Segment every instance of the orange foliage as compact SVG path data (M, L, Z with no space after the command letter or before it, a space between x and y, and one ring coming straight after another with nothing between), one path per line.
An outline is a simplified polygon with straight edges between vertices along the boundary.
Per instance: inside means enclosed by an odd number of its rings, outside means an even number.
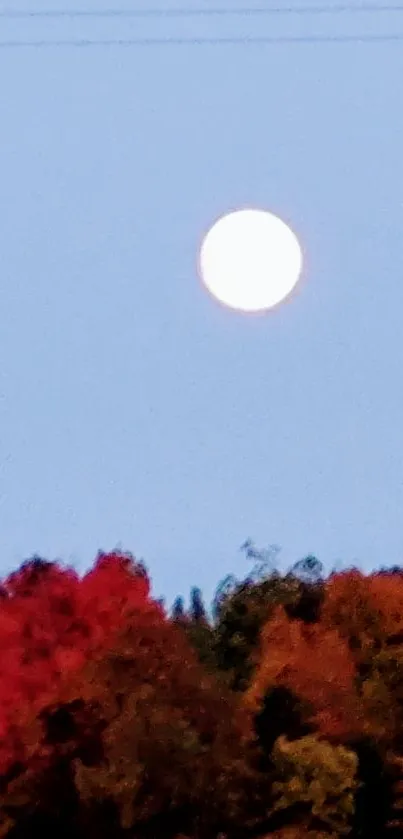
M371 575L368 579L370 593L374 599L380 618L383 636L386 641L391 641L403 634L403 576L400 575L384 573Z
M354 661L347 645L336 630L324 628L321 624L307 625L300 621L293 621L288 618L283 608L279 607L264 628L261 635L260 658L251 687L244 698L248 707L257 710L269 689L280 685L286 687L311 704L317 726L324 735L339 738L350 736L360 723L361 717L358 698L355 691L354 682L356 673Z
M382 633L381 617L371 584L370 577L366 577L360 572L355 570L332 575L326 586L324 602L322 606L321 615L322 622L326 627L337 628L342 636L348 640L351 649L358 654L362 650L370 649L379 641Z
M131 559L119 554L100 555L93 569L81 580L74 572L40 562L30 563L5 582L0 620L0 643L5 652L1 662L3 687L0 697L0 774L1 778L0 835L6 835L14 823L16 800L22 819L39 812L54 816L64 806L74 825L88 822L95 835L100 835L105 802L115 808L122 829L153 820L174 818L175 831L197 823L203 826L235 824L241 817L253 823L265 809L254 771L249 767L248 718L236 699L206 674L182 629L167 618L161 606L150 598L148 577Z
M403 576L389 573L379 573L366 576L355 570L333 575L326 584L325 597L321 614L322 623L327 627L337 628L347 641L359 662L374 650L380 649L383 644L403 633Z

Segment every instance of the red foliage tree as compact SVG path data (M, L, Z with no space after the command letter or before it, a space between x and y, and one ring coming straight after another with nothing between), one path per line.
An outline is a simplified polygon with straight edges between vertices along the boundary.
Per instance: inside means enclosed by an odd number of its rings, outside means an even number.
M249 727L246 715L232 696L207 676L182 630L166 617L160 604L151 599L148 575L130 557L121 554L99 555L93 569L81 579L73 572L35 559L5 581L0 616L0 643L6 652L2 660L3 691L0 696L0 835L5 836L17 823L28 822L32 833L60 832L70 820L70 831L76 835L120 835L119 830L136 826L140 834L145 825L152 823L153 836L169 836L169 830L198 829L199 835L211 825L236 823L242 813L246 819L260 793L256 785L256 774L247 764ZM105 815L105 808L114 814L109 822Z
M1 682L0 703L0 776L4 776L13 764L26 761L29 751L24 732L25 725L47 705L57 693L60 684L76 671L120 629L128 623L133 615L146 612L161 620L163 614L160 605L151 600L149 580L143 568L135 563L132 557L124 554L114 553L108 555L100 553L93 568L81 580L73 570L37 559L28 562L4 581L1 590L0 613Z

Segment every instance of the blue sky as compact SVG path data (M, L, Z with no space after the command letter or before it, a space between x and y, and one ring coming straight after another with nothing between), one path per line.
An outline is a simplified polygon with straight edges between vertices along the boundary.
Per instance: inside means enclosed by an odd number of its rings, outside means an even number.
M403 551L403 346L402 339L403 111L399 97L403 66L403 43L325 44L0 49L1 98L0 303L0 527L1 573L7 572L33 553L87 567L98 551L120 546L146 559L157 593L169 599L199 583L209 600L218 581L230 571L242 575L249 568L238 546L250 536L259 546L281 544L283 566L313 552L328 566L337 561L370 567L401 562ZM305 253L305 275L291 300L263 317L244 316L219 306L203 291L197 276L197 252L202 235L220 214L245 205L270 209L298 231ZM157 36L403 32L403 12L362 15L171 20L1 20L2 39ZM103 8L98 0L79 0L78 9Z

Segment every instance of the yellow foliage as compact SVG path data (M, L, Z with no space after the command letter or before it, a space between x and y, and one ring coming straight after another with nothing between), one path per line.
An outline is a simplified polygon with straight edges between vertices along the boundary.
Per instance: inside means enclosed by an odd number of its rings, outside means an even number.
M325 829L342 833L349 833L351 818L354 812L354 799L358 785L357 778L358 760L355 753L341 746L334 746L313 734L290 742L283 736L278 738L274 745L272 756L279 780L273 785L274 803L274 811L287 809L298 804L307 805L312 815L322 823Z

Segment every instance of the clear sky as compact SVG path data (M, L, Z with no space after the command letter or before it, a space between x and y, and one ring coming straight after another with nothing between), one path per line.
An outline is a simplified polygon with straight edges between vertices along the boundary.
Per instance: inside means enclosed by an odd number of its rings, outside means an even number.
M0 525L1 573L5 573L34 553L87 567L98 552L119 546L146 560L157 593L169 599L199 583L209 599L219 580L230 571L243 575L249 567L238 547L249 536L259 545L280 544L284 566L312 551L328 566L337 561L370 567L401 562L403 554L403 250L403 111L401 97L403 42L373 44L185 45L73 48L0 48L0 255ZM290 301L263 317L244 316L218 306L203 290L197 276L197 252L202 235L220 214L246 205L269 209L290 223L300 237L305 253L305 276ZM354 15L168 19L1 19L1 39L169 37L403 32L403 12ZM102 0L77 0L80 10L102 8ZM48 10L72 6L49 0ZM40 9L33 0L18 8Z

